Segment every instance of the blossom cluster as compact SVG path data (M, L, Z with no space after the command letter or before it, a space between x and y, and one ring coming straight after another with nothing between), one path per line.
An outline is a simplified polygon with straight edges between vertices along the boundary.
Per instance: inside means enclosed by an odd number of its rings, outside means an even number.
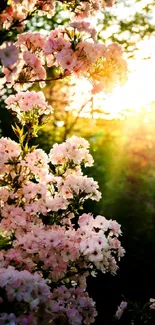
M117 263L125 253L118 238L121 234L120 225L115 221L107 220L102 216L93 217L91 213L80 213L85 201L89 199L98 201L101 197L97 182L83 174L83 166L91 167L94 161L89 151L89 143L84 139L74 136L60 144L55 144L47 155L42 149L29 146L29 138L24 137L26 143L22 141L23 135L20 128L15 127L19 137L19 144L7 138L0 138L1 171L0 178L1 185L0 190L0 208L1 212L0 229L7 237L13 238L11 247L2 249L0 253L0 274L2 274L0 281L0 290L5 287L5 296L1 297L2 303L7 299L9 304L15 301L20 302L21 309L20 314L10 306L11 314L5 313L1 314L2 325L9 319L16 324L23 325L27 318L27 324L37 324L41 307L49 320L53 320L65 317L71 325L89 324L93 322L96 315L94 304L86 292L86 279L89 274L98 270L115 274L118 267ZM12 95L6 99L7 107L16 113L20 123L28 129L33 127L34 120L28 123L27 116L35 111L36 118L51 111L41 91L37 93L28 91ZM71 287L74 282L75 287Z
M90 23L84 21L80 22L74 22L64 28L59 28L52 31L50 33L47 37L43 36L39 33L34 33L28 32L19 35L18 40L15 45L7 43L0 51L0 57L4 66L3 71L5 75L5 80L8 85L14 85L17 91L24 87L27 88L30 86L32 81L40 80L42 84L45 79L46 81L46 68L54 66L58 68L61 76L65 77L73 73L78 77L85 77L92 83L93 93L103 90L106 91L111 91L117 84L122 83L126 80L127 67L126 62L123 57L122 48L117 43L113 43L107 46L104 44L96 41L96 33L95 29L91 27Z
M54 1L52 0L44 0L46 1L35 0L31 1L27 0L11 0L10 4L8 4L4 10L0 14L0 29L8 29L13 26L14 27L15 27L19 30L23 29L24 23L24 22L28 17L29 16L38 10L39 10L41 14L43 14L47 13L51 15L55 14L54 13Z
M20 302L22 301L29 304L29 306L30 310L34 310L38 305L42 303L46 303L50 294L50 289L47 285L45 280L37 273L31 274L27 271L26 270L20 271L16 270L12 267L7 267L9 268L1 268L0 271L0 288L5 288L5 293L8 299L8 301L12 301L15 299ZM3 301L3 297L1 297L1 304ZM33 282L33 287L32 285Z
M12 171L12 173L14 169L14 165L13 164L11 168L11 164L8 165L7 163L12 161L16 162L20 154L21 150L19 144L12 140L7 138L3 138L3 136L0 140L0 162L1 160L0 168L0 172L2 176L4 174L2 173L7 173ZM3 188L0 189L3 190Z
M20 92L15 95L10 95L6 100L7 108L10 109L17 114L17 117L19 120L23 125L28 124L33 124L37 118L38 119L41 116L45 115L49 115L52 111L52 107L46 103L45 97L43 93L41 91L37 93L34 91L28 91L24 92Z
M34 13L38 11L40 15L47 14L53 16L55 12L55 0L43 0L45 1L37 0L31 0L33 1L25 0L11 0L10 4L8 4L4 10L0 14L0 30L4 28L4 29L8 29L13 26L19 30L23 30L25 20ZM79 19L87 17L91 14L94 14L94 12L98 11L106 6L108 7L112 7L114 3L114 0L90 0L92 1L68 0L64 1L60 0L58 1L63 5L64 9L67 9L73 13L72 16Z
M27 233L20 232L16 233L16 238L11 249L6 252L2 251L0 266L7 266L11 264L32 271L41 262L42 269L48 271L48 277L55 281L61 280L69 270L70 266L74 264L74 269L76 276L74 280L78 280L76 272L81 267L86 270L94 268L103 272L103 273L108 272L115 274L118 267L117 262L124 254L124 249L121 247L120 242L117 237L121 234L120 228L118 224L112 220L108 221L103 216L98 216L94 219L92 215L83 214L79 218L79 228L76 230L71 227L67 231L64 226L50 226L47 228L41 224L35 225L31 223L31 232L27 228Z
M75 288L74 287L69 289L69 291L65 286L61 286L57 289L54 289L52 295L52 302L49 307L51 312L52 312L53 319L58 318L60 314L62 318L62 316L67 316L69 324L79 325L83 323L84 324L89 324L94 322L97 314L96 310L93 305L95 305L93 301L83 289L79 287ZM69 305L68 303L69 300Z
M16 317L14 313L9 313L11 314L6 313L2 313L0 316L0 324L3 325L7 324L10 325L37 325L37 320L33 312L30 312L32 313L19 317L21 316L17 317Z
M38 325L37 316L44 319L45 315L48 314L50 320L61 319L63 315L68 321L69 324L80 324L84 321L85 325L94 322L95 318L94 318L97 314L93 301L82 288L68 288L64 286L60 286L58 289L54 289L52 293L49 286L43 278L37 273L32 274L26 270L20 272L11 267L0 269L0 289L3 288L3 292L0 298L0 305L3 306L4 301L7 297L8 304L7 308L13 304L16 314L12 313L11 314L3 313L0 316L0 324L23 325ZM19 303L26 308L26 315L21 316L19 313L18 306Z
M65 164L66 166L68 163L68 167L75 165L84 164L85 167L91 167L93 164L93 159L91 155L89 153L89 143L85 140L83 138L79 138L75 136L71 136L73 137L68 139L64 143L60 144L54 144L53 148L51 149L49 154L49 158L52 164L57 165L61 165Z
M80 325L93 323L97 314L95 304L86 291L87 283L87 276L99 272L115 274L118 268L118 263L124 252L119 239L121 232L120 225L116 222L99 215L95 217L90 213L83 213L85 201L89 199L99 201L101 197L98 184L94 179L84 174L83 167L92 167L93 159L89 151L89 144L86 140L74 136L60 144L55 144L48 154L42 150L30 144L33 137L37 137L37 133L43 122L45 117L52 113L52 107L47 103L43 93L27 90L37 79L43 87L47 79L46 72L48 68L53 67L57 69L58 79L73 74L77 77L87 78L92 84L92 94L102 90L109 91L118 83L125 81L127 68L119 44L107 45L97 42L96 31L88 21L78 21L105 6L113 6L113 0L94 0L88 1L72 0L58 1L73 13L70 25L50 31L49 35L28 32L20 34L16 42L3 42L0 48L0 59L4 76L1 83L13 87L17 92L7 98L5 102L8 109L12 111L18 121L13 130L18 139L18 143L8 138L0 138L0 229L2 236L5 240L0 251L0 325L32 325L59 324ZM6 2L0 13L0 30L5 29L5 35L15 28L19 31L23 31L25 21L35 13L54 15L55 1L51 0L42 1L38 0L12 0Z

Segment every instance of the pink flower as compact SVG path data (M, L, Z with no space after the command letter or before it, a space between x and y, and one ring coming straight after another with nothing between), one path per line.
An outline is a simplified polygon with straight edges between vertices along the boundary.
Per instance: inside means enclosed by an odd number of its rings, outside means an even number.
M126 301L122 301L116 312L115 317L118 319L120 319L122 316L124 312L127 307L127 302Z
M77 60L72 49L62 49L61 51L57 53L56 57L57 61L62 67L62 68L70 71L70 72L74 70L74 68L76 65Z
M40 49L44 46L45 42L45 38L40 34L42 33L38 33L32 32L34 33L28 32L24 33L23 33L19 35L18 36L18 40L16 44L19 46L21 46L22 50L30 50L34 52Z
M95 218L93 226L96 228L103 229L105 231L107 231L109 226L109 222L105 217L98 215L99 216L95 216L97 217Z
M150 309L155 310L155 299L154 298L150 298Z
M12 66L13 65L17 62L19 54L17 47L12 43L5 43L5 47L2 47L0 50L0 58L3 66L4 65L6 67Z
M94 219L92 215L90 214L84 214L86 213L82 214L79 218L78 223L80 227L80 228L85 230L88 229L92 229L94 225Z
M106 7L112 7L114 5L115 1L116 0L106 0Z
M119 224L114 220L109 220L109 227L111 230L111 232L117 236L117 235L121 234L121 231L120 226L121 228L120 224Z

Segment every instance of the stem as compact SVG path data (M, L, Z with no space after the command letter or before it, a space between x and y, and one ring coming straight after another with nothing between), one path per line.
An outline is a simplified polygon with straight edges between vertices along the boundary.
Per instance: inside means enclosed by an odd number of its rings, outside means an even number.
M28 145L31 135L31 127L28 127L27 136L27 142L26 140L27 144Z
M34 80L22 81L19 80L15 81L15 84L18 84L16 83L21 84L29 83L42 82L48 82L58 80L60 80L66 77L68 77L68 75L66 76L65 74L61 74L59 77L47 79L38 79ZM7 81L6 84L11 84L11 82Z

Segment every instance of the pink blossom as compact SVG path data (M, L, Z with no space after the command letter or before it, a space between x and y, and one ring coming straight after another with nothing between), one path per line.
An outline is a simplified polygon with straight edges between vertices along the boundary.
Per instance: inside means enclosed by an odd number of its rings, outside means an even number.
M17 47L12 43L6 43L5 46L0 49L0 57L2 64L6 67L12 66L13 65L17 62L19 54Z
M47 104L44 94L40 91L37 93L34 91L27 91L25 92L19 92L18 94L14 95L10 95L6 100L7 108L17 113L18 118L24 125L31 122L35 123L37 118L42 115L46 114L50 114L52 111L52 107ZM29 111L31 111L33 110L35 114L30 114Z
M150 309L155 310L155 299L154 298L150 298L149 302L150 300Z
M56 56L57 61L62 67L62 68L67 70L72 71L76 65L77 60L72 49L62 49Z
M122 316L124 312L127 307L127 302L126 301L122 301L120 305L117 310L115 315L117 319L120 319Z

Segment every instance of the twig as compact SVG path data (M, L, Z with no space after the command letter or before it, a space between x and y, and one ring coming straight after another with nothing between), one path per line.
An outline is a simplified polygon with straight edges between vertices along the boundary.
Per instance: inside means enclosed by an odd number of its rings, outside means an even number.
M19 80L15 81L15 85L17 83L21 84L28 83L43 82L48 82L58 80L60 80L66 77L68 77L68 74L67 76L65 75L60 75L59 77L47 79L41 79L31 80L25 81ZM7 81L6 84L11 84L12 82Z
M83 104L77 113L77 115L75 119L69 127L70 128L66 128L64 136L64 140L62 141L65 141L67 136L72 130L80 117L80 114L88 103L92 100L92 96L90 99Z

